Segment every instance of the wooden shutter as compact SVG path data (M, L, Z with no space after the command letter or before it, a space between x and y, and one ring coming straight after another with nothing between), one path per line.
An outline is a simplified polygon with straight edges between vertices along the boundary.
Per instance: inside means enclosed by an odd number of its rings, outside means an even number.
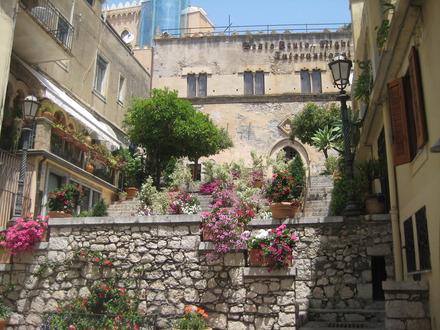
M403 79L400 78L388 83L388 91L390 114L391 118L392 140L394 166L402 165L411 161L408 128L408 122L406 110Z
M423 90L422 85L421 74L418 55L416 47L412 47L410 54L409 60L409 64L408 73L410 78L410 82L412 94L412 108L415 124L416 132L417 148L419 149L425 145L427 141L427 132L424 105Z

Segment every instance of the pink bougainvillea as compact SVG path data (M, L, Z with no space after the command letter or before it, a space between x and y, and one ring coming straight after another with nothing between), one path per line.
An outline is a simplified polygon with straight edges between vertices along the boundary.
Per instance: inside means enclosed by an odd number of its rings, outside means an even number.
M203 183L200 187L200 193L208 195L210 195L221 185L221 181L220 180L216 180L212 182Z
M16 253L32 250L35 244L41 241L43 237L47 227L47 217L38 216L36 220L19 218L15 220L15 223L4 231L2 233L3 238L0 242L0 246L8 250L13 254L18 254Z

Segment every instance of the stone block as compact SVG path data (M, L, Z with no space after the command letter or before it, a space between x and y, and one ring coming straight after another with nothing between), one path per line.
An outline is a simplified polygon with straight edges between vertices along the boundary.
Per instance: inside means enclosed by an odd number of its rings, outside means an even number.
M228 330L247 330L247 328L245 324L241 322L235 321L229 321L228 324Z
M431 330L431 324L430 319L419 319L417 320L407 320L406 325L406 330Z
M256 317L255 320L255 325L256 329L261 330L272 330L276 320L272 317Z
M224 265L227 266L243 266L245 265L245 261L244 254L242 253L229 253L225 255L224 260Z
M223 329L227 329L227 318L225 314L215 313L210 313L209 321L209 325L213 328Z
M403 321L396 319L386 319L385 322L385 328L388 330L405 330L405 324Z
M372 288L372 284L357 284L356 289L357 287L357 296L358 298L371 300L373 298L372 295L373 290Z
M295 325L295 314L293 313L284 313L282 312L278 314L278 324L281 326L286 326Z
M426 316L424 308L422 303L420 302L407 301L401 300L395 301L387 301L385 305L386 312L387 318L404 318L402 319L411 318L423 318Z

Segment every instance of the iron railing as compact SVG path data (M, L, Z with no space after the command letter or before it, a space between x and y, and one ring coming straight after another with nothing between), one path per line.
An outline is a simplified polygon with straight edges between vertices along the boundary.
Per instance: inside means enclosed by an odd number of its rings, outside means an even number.
M5 228L8 221L12 218L18 186L18 180L20 168L20 157L12 154L6 151L0 150L0 228ZM25 174L24 189L23 214L25 215L29 214L32 200L31 199L31 182L34 169L33 165L28 163L26 175Z
M235 35L258 34L268 34L291 33L301 33L324 32L338 32L351 31L351 23L312 23L310 24L283 24L261 25L243 25L235 26L231 25L227 26L207 27L178 28L176 29L165 29L160 31L159 35L175 37L187 36L191 36L199 34L210 35L229 35L227 36Z
M70 52L71 51L74 32L74 28L69 22L49 0L21 0L21 2L27 12L64 48Z

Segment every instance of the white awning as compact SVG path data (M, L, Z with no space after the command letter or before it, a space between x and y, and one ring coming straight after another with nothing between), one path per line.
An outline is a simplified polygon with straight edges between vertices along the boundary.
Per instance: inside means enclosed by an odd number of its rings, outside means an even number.
M89 129L96 133L99 139L108 144L114 149L123 146L123 144L117 137L113 129L105 123L100 121L81 104L70 96L62 89L54 84L42 74L38 72L27 64L20 60L20 61L45 87L45 97L49 99L59 106L65 111L71 115Z

